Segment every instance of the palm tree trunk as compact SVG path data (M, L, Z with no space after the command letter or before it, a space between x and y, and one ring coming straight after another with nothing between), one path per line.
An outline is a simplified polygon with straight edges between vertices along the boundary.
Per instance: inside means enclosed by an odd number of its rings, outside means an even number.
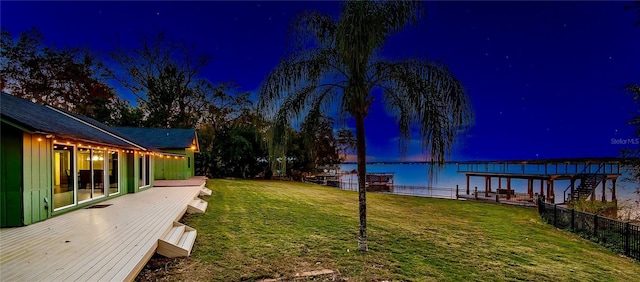
M366 188L365 184L366 168L366 152L364 126L364 115L360 114L356 116L356 135L357 151L358 173L359 209L359 216L360 222L358 244L358 249L361 251L368 251L366 224Z

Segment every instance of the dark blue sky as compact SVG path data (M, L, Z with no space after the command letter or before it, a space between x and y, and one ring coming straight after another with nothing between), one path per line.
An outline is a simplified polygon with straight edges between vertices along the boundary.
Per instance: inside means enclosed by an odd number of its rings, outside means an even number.
M640 82L640 27L634 27L635 14L624 9L626 2L426 2L428 12L419 25L393 37L381 53L390 59L413 56L420 56L444 62L466 86L476 114L475 125L462 137L451 159L458 160L487 159L529 159L575 157L615 156L624 145L612 144L612 139L635 139L632 128L626 124L634 110L631 98L621 89L626 85ZM287 27L294 14L306 9L314 9L337 16L340 5L336 2L10 2L2 1L0 24L15 35L32 27L39 27L47 42L59 46L86 46L103 57L119 43L125 47L134 47L141 35L159 30L167 30L170 36L196 44L200 51L210 54L214 59L203 75L213 82L234 81L242 90L255 91L267 74L284 55ZM378 100L366 121L368 154L372 160L398 160L400 156L397 150L397 128ZM407 155L408 160L420 160L421 151L416 142ZM131 97L128 93L119 91L122 97Z

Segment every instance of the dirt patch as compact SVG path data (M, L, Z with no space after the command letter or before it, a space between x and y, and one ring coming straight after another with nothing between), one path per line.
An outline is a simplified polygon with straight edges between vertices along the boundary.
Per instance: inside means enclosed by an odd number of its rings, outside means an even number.
M326 269L322 269L320 270L308 271L300 273L296 273L292 279L283 278L273 279L263 279L257 281L261 282L268 282L291 281L346 281L339 276L339 273L332 270Z
M197 261L189 258L167 258L161 255L155 254L135 279L135 281L208 281L208 274L201 268L206 267ZM282 281L348 281L340 275L339 271L324 269L316 270L297 273L292 277L271 279L269 278L258 279L257 281L269 282Z
M135 279L135 281L170 281L183 280L180 274L184 272L185 269L190 269L189 265L193 263L187 258L167 258L156 253L149 261Z

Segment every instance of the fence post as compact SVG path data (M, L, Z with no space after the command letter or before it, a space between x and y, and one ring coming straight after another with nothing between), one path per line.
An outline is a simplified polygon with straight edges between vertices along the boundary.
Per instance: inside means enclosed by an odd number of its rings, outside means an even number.
M541 196L540 195L536 193L536 202L538 209L539 214L542 216L543 212L543 208L541 200Z
M555 204L552 206L554 207L553 212L553 226L556 227L557 227L557 205Z
M459 197L459 187L460 186L456 185L456 199L460 198Z
M500 194L496 193L496 202L499 203L499 195Z
M594 214L594 236L597 240L598 239L598 235L597 231L598 227L598 219L597 221L598 217L597 214Z
M477 185L474 189L474 194L475 200L478 200Z
M630 257L630 222L626 222L625 227L625 242L624 247L625 255L628 257Z
M575 210L573 209L571 209L571 231L574 232L575 232Z

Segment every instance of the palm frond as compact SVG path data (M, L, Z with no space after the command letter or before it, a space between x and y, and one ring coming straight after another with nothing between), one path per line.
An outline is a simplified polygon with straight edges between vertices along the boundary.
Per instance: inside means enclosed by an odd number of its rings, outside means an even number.
M337 27L335 21L330 15L322 14L316 11L305 11L305 12L298 14L294 19L288 30L289 49L293 53L301 52L309 49L310 45L316 45L317 49L329 49L334 47L335 43L335 34Z
M332 98L339 92L334 89L342 88L341 80L336 79L342 75L338 69L339 62L335 57L335 52L330 49L312 49L292 55L285 59L269 74L260 91L259 107L267 119L272 121L270 132L268 136L268 140L270 151L282 157L286 152L286 147L289 129L294 120L308 116L310 109L321 110L321 106L331 104Z
M455 139L459 132L469 127L473 117L468 96L466 94L463 86L444 65L424 60L408 60L403 62L393 63L377 62L375 67L378 78L375 82L384 89L385 98L388 102L387 106L391 113L396 115L399 126L401 143L406 153L407 139L411 138L411 128L416 126L419 131L422 146L429 155L431 161L440 165L444 163L445 156L451 153Z
M423 10L422 2L416 1L348 1L344 8L336 30L336 48L349 66L355 67L354 71L366 71L366 65L371 58L375 51L382 47L389 37L410 25L416 24Z

